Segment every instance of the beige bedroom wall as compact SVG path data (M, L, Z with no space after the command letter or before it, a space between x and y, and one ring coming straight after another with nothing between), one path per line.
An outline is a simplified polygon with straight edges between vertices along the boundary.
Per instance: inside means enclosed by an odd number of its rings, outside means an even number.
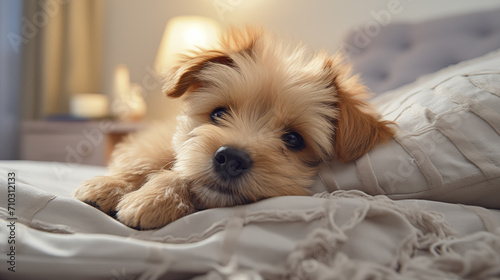
M106 0L106 17L103 59L103 90L107 95L111 92L114 67L119 64L125 64L130 68L131 82L138 83L145 88L148 107L147 119L152 120L176 115L178 105L161 95L161 81L157 80L152 72L156 53L165 25L169 18L180 15L200 15L210 17L218 21L223 25L258 24L281 34L303 41L316 50L324 48L331 53L338 49L344 35L354 27L362 28L370 21L383 24L387 21L419 21L449 15L500 7L499 0L479 0L475 1L463 0L443 0L439 1L429 0L362 0L356 1L334 0L316 0L312 1L300 0L185 0L181 1L165 0Z

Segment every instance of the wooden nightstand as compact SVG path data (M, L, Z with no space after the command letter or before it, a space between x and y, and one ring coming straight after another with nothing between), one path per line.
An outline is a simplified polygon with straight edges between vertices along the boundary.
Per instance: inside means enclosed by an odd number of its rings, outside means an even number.
M77 122L63 121L30 121L22 123L21 136L21 159L26 160L63 162L69 164L73 164L106 165L115 145L126 135L140 130L146 127L145 123L123 122L117 122L109 120L102 120L100 121L85 121Z

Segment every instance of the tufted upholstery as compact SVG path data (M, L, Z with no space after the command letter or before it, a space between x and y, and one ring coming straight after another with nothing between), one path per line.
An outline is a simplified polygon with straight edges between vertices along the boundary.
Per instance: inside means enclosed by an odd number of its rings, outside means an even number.
M377 23L375 19L356 29L347 36L344 47L356 71L360 73L363 81L374 93L380 93L395 88L413 81L423 74L431 73L450 65L479 56L500 48L500 9L454 16L418 23L391 23L382 28L382 23ZM374 23L379 24L378 28Z

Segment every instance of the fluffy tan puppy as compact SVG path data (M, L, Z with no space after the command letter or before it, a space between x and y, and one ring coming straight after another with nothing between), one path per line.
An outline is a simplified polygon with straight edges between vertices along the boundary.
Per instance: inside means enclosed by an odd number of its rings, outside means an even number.
M74 193L75 197L100 209L127 225L139 229L158 228L198 210L217 207L226 207L253 202L271 197L291 195L306 195L320 164L335 159L346 162L362 156L376 144L390 139L394 132L390 122L381 119L364 99L366 91L339 54L331 57L323 52L316 54L309 52L300 44L282 42L269 33L258 29L231 30L221 39L221 49L195 51L187 55L167 79L164 89L166 96L182 99L185 107L178 119L176 129L157 125L130 137L118 146L113 154L107 175L93 178L83 183Z

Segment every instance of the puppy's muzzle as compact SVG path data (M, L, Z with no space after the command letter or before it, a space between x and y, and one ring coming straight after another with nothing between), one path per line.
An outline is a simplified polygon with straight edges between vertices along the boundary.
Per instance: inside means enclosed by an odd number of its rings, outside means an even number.
M221 146L216 152L213 157L213 165L215 170L219 175L225 179L230 179L238 177L248 171L252 166L253 162L250 156L244 151L240 149L235 148L228 146Z

